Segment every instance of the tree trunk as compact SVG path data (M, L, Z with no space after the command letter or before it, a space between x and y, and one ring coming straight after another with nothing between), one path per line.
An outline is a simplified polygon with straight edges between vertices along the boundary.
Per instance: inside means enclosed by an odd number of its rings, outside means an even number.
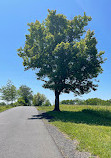
M59 92L57 91L55 91L55 106L54 111L60 111L59 106Z

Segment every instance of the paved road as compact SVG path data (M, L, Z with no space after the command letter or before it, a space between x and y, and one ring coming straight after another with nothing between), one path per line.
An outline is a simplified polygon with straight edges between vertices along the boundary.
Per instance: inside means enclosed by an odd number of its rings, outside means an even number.
M35 107L15 107L15 108L8 110L4 112L0 113L0 158L62 158L62 156L57 147L51 136L49 134L41 119L30 119L35 117L32 116L39 114Z

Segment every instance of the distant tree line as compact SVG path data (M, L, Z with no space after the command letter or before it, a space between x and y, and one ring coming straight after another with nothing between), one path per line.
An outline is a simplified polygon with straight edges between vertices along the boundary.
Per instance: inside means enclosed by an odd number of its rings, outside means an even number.
M59 103L63 104L74 105L76 104L81 105L84 103L84 100L76 99L74 100L63 100Z
M103 100L99 98L90 98L86 100L77 99L73 100L63 100L60 102L61 104L74 105L102 105L105 106L103 105L110 106L111 104L111 99L109 100Z
M6 85L1 87L0 90L0 99L4 101L0 102L0 105L6 105L10 104L14 106L28 106L32 105L37 106L50 106L51 104L49 100L47 99L45 95L38 93L34 95L33 96L33 91L29 87L25 85L21 85L17 91L17 89L10 80L8 80Z

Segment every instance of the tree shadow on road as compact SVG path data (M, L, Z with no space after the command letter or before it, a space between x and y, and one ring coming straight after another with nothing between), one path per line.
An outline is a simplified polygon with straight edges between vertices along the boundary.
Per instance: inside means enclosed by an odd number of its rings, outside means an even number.
M45 119L49 121L54 118L54 117L50 115L46 112L42 112L41 114L36 115L32 115L32 117L30 118L28 118L28 120L39 119Z

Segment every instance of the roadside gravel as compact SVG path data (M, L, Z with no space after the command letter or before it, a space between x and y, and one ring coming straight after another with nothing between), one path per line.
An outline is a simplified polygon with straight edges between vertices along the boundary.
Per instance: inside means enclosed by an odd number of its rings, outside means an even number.
M51 117L47 116L46 115L43 111L39 111L39 117L42 116L42 119L45 125L51 136L55 142L57 146L61 152L64 157L65 158L91 158L89 157L94 158L96 158L96 156L92 156L90 153L86 152L81 152L77 150L78 143L77 140L70 140L67 135L66 135L59 131L57 127L54 126L49 123L50 118Z

